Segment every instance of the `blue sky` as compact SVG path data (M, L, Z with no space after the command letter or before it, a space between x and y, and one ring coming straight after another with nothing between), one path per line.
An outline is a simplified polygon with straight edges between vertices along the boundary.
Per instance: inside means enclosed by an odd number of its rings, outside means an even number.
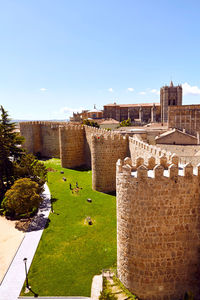
M73 112L83 108L90 109L95 103L101 110L104 104L115 102L120 103L136 103L159 102L159 90L161 86L169 83L171 79L177 84L182 84L184 92L184 104L200 103L200 1L176 0L122 0L59 0L55 1L47 0L8 0L0 2L0 102L14 119L61 119L69 117Z

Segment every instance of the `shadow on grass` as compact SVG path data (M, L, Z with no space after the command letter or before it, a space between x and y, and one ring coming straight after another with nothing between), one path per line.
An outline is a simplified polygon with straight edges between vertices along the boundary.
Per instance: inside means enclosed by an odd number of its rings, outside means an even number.
M35 155L38 160L43 161L47 161L52 159L52 157L42 157L40 153L38 153Z
M56 202L58 199L56 198L52 198L50 199L51 203L51 204Z
M73 170L80 171L90 171L91 169L92 168L86 165L81 165L83 166L74 167Z
M52 198L50 199L51 203L51 213L58 215L60 214L58 212L57 214L54 210L54 208L53 204L59 199L55 198Z

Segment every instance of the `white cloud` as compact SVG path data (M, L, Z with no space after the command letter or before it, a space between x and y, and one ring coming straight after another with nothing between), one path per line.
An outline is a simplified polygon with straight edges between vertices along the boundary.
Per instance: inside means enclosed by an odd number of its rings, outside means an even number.
M64 107L63 106L60 110L60 113L63 114L70 114L74 112L77 113L75 112L80 112L84 109L82 107L78 108Z
M109 88L108 91L112 93L113 92L114 92L113 88Z
M134 90L134 88L129 88L127 89L129 92L133 92Z
M142 91L138 93L141 95L146 95L146 92Z
M151 91L150 89L150 92L158 95L160 94L160 91L156 89L152 89Z
M40 88L40 91L44 92L48 90L45 88Z
M195 95L200 95L200 88L197 86L192 86L186 82L183 84L182 85L183 91L183 95L188 95L186 94Z
M68 119L73 116L73 112L75 113L79 112L79 113L83 110L85 109L82 107L77 108L73 108L65 106L66 107L62 107L57 111L55 111L51 113L51 118L54 119L52 118L59 119Z

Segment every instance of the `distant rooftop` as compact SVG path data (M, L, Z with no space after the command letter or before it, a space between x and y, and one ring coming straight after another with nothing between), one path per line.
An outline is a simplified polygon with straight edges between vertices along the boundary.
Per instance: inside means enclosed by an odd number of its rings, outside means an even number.
M103 124L119 124L119 121L118 121L114 119L110 118L111 119L102 119L104 120L100 123Z
M122 104L113 103L109 104L104 105L104 107L107 106L111 106L126 107L142 107L140 106L145 107L150 107L154 105L156 106L160 106L160 103L146 103L130 104Z

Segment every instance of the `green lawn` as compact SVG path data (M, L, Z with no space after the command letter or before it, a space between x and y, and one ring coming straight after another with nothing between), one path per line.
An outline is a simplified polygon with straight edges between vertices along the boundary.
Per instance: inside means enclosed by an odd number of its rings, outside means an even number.
M116 200L114 196L109 195L93 191L91 185L92 175L91 171L78 171L62 168L60 166L60 160L56 159L52 159L45 162L46 168L52 168L58 171L48 173L48 183L51 193L52 198L56 199L53 205L55 214L51 213L49 217L50 220L49 225L44 231L29 272L29 282L33 291L42 296L90 296L91 284L93 276L100 273L103 268L115 266L116 262ZM69 182L74 188L77 182L82 189L77 193L72 193L69 188ZM86 218L88 216L92 217L93 225L88 225ZM92 198L92 203L87 203L87 198ZM62 181L62 177L67 177L67 182ZM65 174L60 174L61 169Z

